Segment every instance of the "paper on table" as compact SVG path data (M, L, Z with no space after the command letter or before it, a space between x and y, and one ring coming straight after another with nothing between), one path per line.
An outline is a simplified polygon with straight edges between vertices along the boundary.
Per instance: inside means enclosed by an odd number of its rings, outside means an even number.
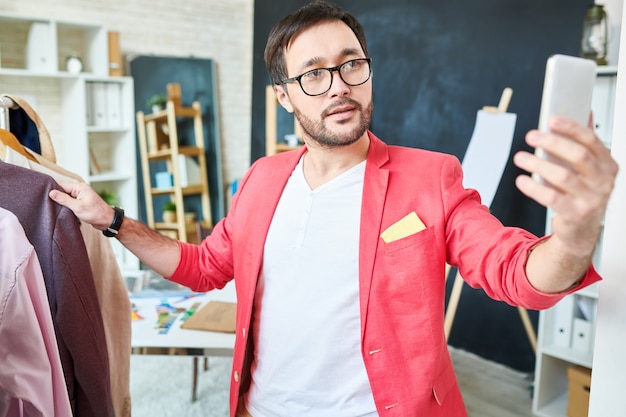
M186 329L234 333L236 328L236 303L215 301L211 301L186 320L180 327Z
M477 190L481 196L483 204L490 206L497 190L510 153L516 122L516 114L510 113L478 110L476 124L462 163L464 174L463 185L467 188L472 188Z

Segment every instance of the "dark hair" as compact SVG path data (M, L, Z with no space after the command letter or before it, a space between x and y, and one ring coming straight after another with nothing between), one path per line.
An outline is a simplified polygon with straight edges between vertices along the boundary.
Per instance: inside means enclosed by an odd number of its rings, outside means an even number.
M274 26L270 32L264 53L264 57L269 75L272 84L280 84L283 79L287 78L284 52L294 36L301 31L323 21L339 20L344 22L353 32L356 36L366 57L368 53L364 29L354 16L346 12L337 6L321 0L315 0L283 18Z

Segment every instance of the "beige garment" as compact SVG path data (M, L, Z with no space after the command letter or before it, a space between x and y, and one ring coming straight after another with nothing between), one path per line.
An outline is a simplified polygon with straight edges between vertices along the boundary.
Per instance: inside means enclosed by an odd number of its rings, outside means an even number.
M111 395L116 417L131 417L130 385L129 383L131 344L131 329L132 313L130 301L125 283L120 271L109 240L102 233L86 223L81 223L81 229L89 257L102 314L109 358L111 389Z
M131 417L130 378L131 332L132 312L126 285L118 265L109 239L90 225L82 223L80 227L88 254L102 315L109 359L111 391L111 396L116 417ZM84 181L79 176L60 167L34 152L28 150L37 160L39 164L48 170L53 171L60 175L51 175L58 181ZM31 169L38 169L35 164L31 164ZM51 173L41 170L49 175Z

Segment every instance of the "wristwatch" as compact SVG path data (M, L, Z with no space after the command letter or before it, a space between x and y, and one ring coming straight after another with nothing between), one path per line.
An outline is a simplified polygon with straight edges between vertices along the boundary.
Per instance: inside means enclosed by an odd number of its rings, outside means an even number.
M124 211L121 207L113 206L114 212L114 217L112 222L110 226L106 229L102 231L105 237L115 237L118 233L123 221L124 217Z

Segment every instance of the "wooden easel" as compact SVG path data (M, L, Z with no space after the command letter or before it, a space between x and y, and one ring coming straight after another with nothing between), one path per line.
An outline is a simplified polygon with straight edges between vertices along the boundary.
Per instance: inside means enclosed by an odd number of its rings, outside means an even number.
M444 329L446 340L448 340L460 298L464 282L459 272L457 270L450 297L444 318ZM526 309L522 307L517 307L521 319L533 350L536 354L537 346L537 337ZM488 106L483 107L484 111L506 112L512 95L512 90L506 87L503 92L498 107ZM445 274L446 280L450 272L451 266L446 264Z

